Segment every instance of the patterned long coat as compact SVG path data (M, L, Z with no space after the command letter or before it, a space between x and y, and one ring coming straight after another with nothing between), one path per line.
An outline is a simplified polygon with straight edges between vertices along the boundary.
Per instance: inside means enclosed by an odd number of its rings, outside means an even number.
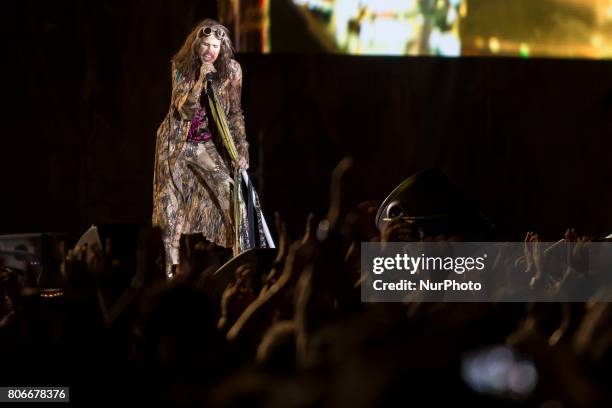
M166 266L168 274L172 264L178 264L179 241L181 234L194 233L201 233L210 241L218 245L229 248L233 246L234 236L232 217L228 208L230 187L226 181L231 172L212 140L199 145L187 141L187 137L193 117L197 109L203 105L201 96L194 91L195 79L185 78L173 65L172 74L172 91L171 102L168 113L158 129L157 134L153 190L153 207L152 224L161 228L166 251ZM231 60L229 67L229 78L222 82L216 79L213 80L213 87L226 116L229 128L240 157L244 158L248 166L248 147L241 104L242 71L239 62ZM214 124L211 119L209 123L211 130ZM194 167L195 162L201 165Z

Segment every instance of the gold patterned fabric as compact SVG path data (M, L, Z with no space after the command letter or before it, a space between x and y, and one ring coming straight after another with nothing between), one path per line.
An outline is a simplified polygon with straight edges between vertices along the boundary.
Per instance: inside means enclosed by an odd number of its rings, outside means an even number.
M232 248L234 241L234 229L231 205L232 173L221 149L222 144L209 141L202 143L186 141L195 111L200 107L207 108L200 89L195 88L196 80L186 78L172 66L172 91L171 104L167 115L157 131L156 151L153 190L153 208L152 223L161 228L166 251L166 270L170 274L172 264L177 264L180 234L202 233L209 241L226 248ZM229 129L240 157L248 164L248 149L241 106L242 71L238 62L231 60L229 78L223 81L213 78L212 85L228 122ZM241 233L240 250L248 250L248 238ZM242 217L241 231L246 231L247 215ZM240 206L245 207L241 194L239 198ZM214 121L208 118L209 126L214 126Z

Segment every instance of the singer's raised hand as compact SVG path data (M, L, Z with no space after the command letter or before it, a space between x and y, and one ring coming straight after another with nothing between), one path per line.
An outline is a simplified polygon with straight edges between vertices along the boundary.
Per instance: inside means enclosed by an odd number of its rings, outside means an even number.
M216 69L213 64L214 63L206 62L202 61L202 63L200 69L200 78L204 79L208 73L216 73Z

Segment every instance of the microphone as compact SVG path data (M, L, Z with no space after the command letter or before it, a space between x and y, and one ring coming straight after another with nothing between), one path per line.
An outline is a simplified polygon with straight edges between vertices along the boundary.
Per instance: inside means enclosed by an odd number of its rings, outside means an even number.
M206 74L205 78L206 82L206 86L205 88L208 94L209 92L209 95L212 91L212 80L213 76L210 72Z

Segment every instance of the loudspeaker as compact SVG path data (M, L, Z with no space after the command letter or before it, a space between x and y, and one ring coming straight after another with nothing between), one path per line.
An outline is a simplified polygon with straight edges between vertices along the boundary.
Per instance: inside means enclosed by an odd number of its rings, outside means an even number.
M456 185L444 171L438 168L432 168L417 173L401 182L387 197L378 209L375 220L377 227L382 230L385 224L394 218L400 217L412 221L414 228L424 235L435 236L439 234L460 235L473 240L485 240L492 237L495 232L495 227L472 200Z

